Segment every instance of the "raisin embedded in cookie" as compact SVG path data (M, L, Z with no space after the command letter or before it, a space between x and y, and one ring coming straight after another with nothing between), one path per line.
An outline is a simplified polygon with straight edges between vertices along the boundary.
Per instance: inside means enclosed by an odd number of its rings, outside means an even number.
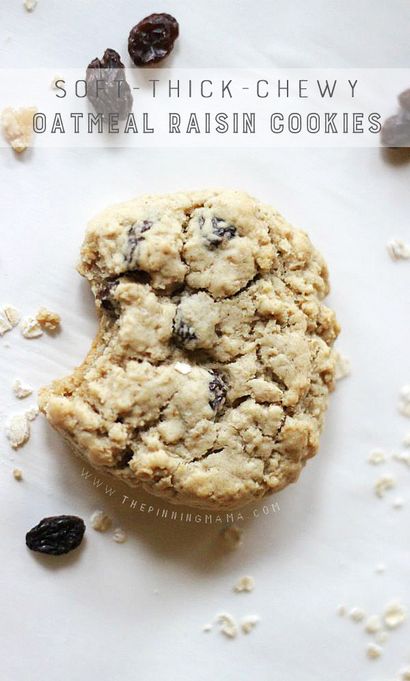
M234 508L282 488L296 480L307 459L316 453L329 391L333 390L335 361L331 348L339 330L334 313L321 302L328 292L327 266L304 233L291 227L276 211L243 193L232 191L206 191L164 196L146 196L108 209L90 223L82 250L80 271L91 283L100 317L99 331L85 362L70 376L41 391L40 404L49 421L90 465L173 502L215 509Z

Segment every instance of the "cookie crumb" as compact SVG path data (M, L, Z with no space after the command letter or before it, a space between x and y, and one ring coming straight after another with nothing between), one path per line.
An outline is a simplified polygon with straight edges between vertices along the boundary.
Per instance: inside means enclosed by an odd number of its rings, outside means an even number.
M12 327L8 321L9 320L3 319L5 318L0 317L0 336L2 336L6 333L10 331L12 328Z
M393 601L386 606L383 615L383 619L386 626L390 629L395 629L401 625L406 619L406 608L397 601Z
M401 389L399 395L399 399L398 408L401 414L407 417L410 417L410 385L404 385Z
M31 12L36 8L38 0L24 0L24 6L26 10L26 11Z
M188 364L183 362L176 362L174 366L175 370L184 375L188 374L192 371L192 367Z
M410 467L410 452L407 453L401 452L397 453L396 452L393 456L394 459Z
M112 523L112 519L106 514L101 510L97 510L93 512L90 518L90 522L93 529L99 532L106 532L110 528Z
M34 406L25 412L25 415L29 422L30 421L34 421L37 417L39 414L39 408L35 406Z
M238 628L236 623L234 619L230 614L226 613L222 613L217 616L217 620L220 626L220 630L223 634L229 638L235 638L238 632Z
M243 633L245 634L249 634L260 620L258 616L256 615L250 615L243 618L242 617L241 624L241 628Z
M347 614L347 610L346 606L342 605L338 605L336 609L336 613L341 617L343 617Z
M396 483L394 478L389 475L384 475L379 478L375 483L374 487L375 493L379 498L383 498L386 492L391 489L394 488Z
M56 313L51 311L44 307L41 307L38 311L36 315L36 320L44 330L49 331L54 331L60 326L61 320L60 315Z
M15 468L12 472L15 480L20 481L24 478L23 477L21 469Z
M22 384L23 383L19 380L21 379L17 379L13 382L12 387L13 391L15 395L18 399L23 399L27 397L32 394L33 390L31 386Z
M22 321L21 326L21 332L23 336L28 339L31 339L39 337L43 335L43 331L39 323L34 317L29 317Z
M355 607L350 610L349 615L350 619L357 623L362 622L366 616L364 611L357 607Z
M390 256L393 260L397 260L410 259L410 245L406 244L403 240L398 239L394 239L387 243L387 249Z
M379 645L375 643L369 643L367 646L366 651L367 657L372 660L377 659L381 656L383 650L380 645Z
M10 418L6 426L6 436L14 449L21 447L29 439L30 433L30 428L29 423L25 414L16 414Z
M117 527L113 532L113 540L117 543L125 543L127 540L127 535L125 531L121 528Z
M386 457L383 451L378 449L377 449L370 451L368 458L368 463L372 464L373 465L378 465L385 462L386 461Z
M372 615L367 618L365 625L365 630L367 633L374 634L378 632L382 629L382 623L380 617L377 615Z
M33 135L33 116L37 113L37 109L33 107L14 109L7 107L1 114L1 124L4 136L15 152L20 153L25 151L30 145Z
M3 312L7 320L12 327L16 327L19 323L21 318L20 312L15 308L13 306L9 305L9 306L4 307Z
M351 364L350 359L337 350L334 351L335 363L335 379L340 380L350 375L351 371Z
M237 549L242 545L243 539L243 530L236 525L231 525L221 530L222 536L227 545L232 549Z
M386 631L382 630L378 632L377 632L375 636L375 639L378 644L382 645L386 643L388 639L388 635Z
M238 593L246 592L250 592L253 591L255 584L254 578L251 576L242 576L238 581L234 587L234 591Z

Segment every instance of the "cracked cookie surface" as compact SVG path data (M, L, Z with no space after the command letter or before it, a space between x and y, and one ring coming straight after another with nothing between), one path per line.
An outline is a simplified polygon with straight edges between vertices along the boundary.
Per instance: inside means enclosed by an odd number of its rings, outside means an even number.
M41 390L40 405L47 418L75 450L93 466L170 501L210 509L235 508L279 489L296 480L307 459L316 453L329 391L334 387L335 358L331 348L339 330L334 313L321 302L328 292L328 275L325 262L304 233L290 226L275 210L238 191L205 191L158 196L146 196L109 208L89 224L81 254L80 273L90 281L100 318L98 334L86 359L72 375Z

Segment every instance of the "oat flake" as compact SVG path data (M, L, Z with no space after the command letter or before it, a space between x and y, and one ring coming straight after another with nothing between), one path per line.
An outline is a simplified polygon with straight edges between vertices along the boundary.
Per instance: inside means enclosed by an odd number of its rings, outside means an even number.
M351 609L349 613L349 617L355 622L357 623L363 621L365 617L365 612L361 609L356 607Z
M386 461L386 457L383 451L381 450L375 449L370 452L368 458L368 463L372 464L373 465L378 465L385 462Z
M366 651L367 657L370 659L378 659L381 655L383 651L383 649L377 644L373 643L369 643L367 646Z
M372 615L367 618L365 625L365 632L373 634L379 632L382 628L382 623L380 617L377 615Z
M9 322L5 319L1 317L0 318L0 336L3 336L4 334L12 329L12 327Z
M379 498L383 498L386 492L391 489L395 487L396 483L394 478L389 475L385 475L376 480L374 487L375 493Z
M392 239L387 245L387 249L390 256L393 260L397 260L410 259L410 245L405 243L403 240L397 239Z
M230 614L226 613L222 613L217 616L217 621L219 624L221 633L222 633L229 638L235 638L238 632L238 628L235 620Z
M43 335L43 331L38 321L32 317L27 317L21 324L21 333L25 338L30 339L39 337Z
M258 616L256 615L250 615L243 618L242 617L241 624L241 628L243 633L245 634L249 634L254 628L259 621L260 621Z
M394 601L387 605L384 611L383 618L386 626L390 629L394 629L401 625L406 619L406 609L398 601Z
M12 473L15 480L20 481L23 479L22 471L19 469L15 468Z
M90 522L93 529L100 532L106 532L110 528L112 523L112 519L106 514L101 510L97 510L93 512L90 518Z
M250 576L242 576L238 581L234 587L234 591L238 593L245 592L250 592L254 589L255 583L254 578Z
M18 399L23 399L27 397L32 394L33 390L31 386L22 384L23 383L19 380L21 379L17 379L13 382L12 387L13 391L15 395Z
M398 406L400 413L405 416L410 417L410 385L407 384L402 387L399 394L399 401Z
M3 312L5 316L9 323L12 327L16 327L20 321L21 317L21 316L18 310L12 306L6 306L3 310Z
M127 540L127 535L125 531L121 528L116 528L113 533L113 540L117 543L125 543Z
M34 11L35 7L36 8L38 0L24 0L24 6L27 11L30 12Z
M174 366L175 370L184 375L188 374L192 371L192 367L188 364L183 362L176 362Z

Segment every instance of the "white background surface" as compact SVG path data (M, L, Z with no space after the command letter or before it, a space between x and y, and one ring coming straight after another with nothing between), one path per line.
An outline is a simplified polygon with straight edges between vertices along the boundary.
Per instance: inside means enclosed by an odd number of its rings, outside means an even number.
M410 240L409 203L410 164L392 165L375 150L186 151L136 150L77 151L35 150L18 159L6 148L0 152L1 195L0 304L13 303L27 315L43 304L62 313L64 330L58 337L27 341L16 331L0 340L1 430L8 415L31 405L32 397L20 404L11 393L11 381L18 376L36 387L70 371L85 355L96 326L91 296L74 268L87 219L104 206L142 192L161 192L221 185L242 188L277 206L290 221L306 229L328 260L333 287L330 299L344 328L338 345L352 358L352 376L340 384L331 402L320 453L307 467L298 483L279 495L280 512L245 524L244 545L236 553L222 549L216 527L165 523L119 506L120 489L110 500L80 477L81 467L41 419L33 423L31 441L15 454L0 433L1 521L1 563L0 678L9 681L135 681L180 680L269 681L393 681L402 665L410 662L409 622L390 636L382 659L371 663L365 656L367 637L361 626L335 616L339 602L377 613L394 597L409 605L409 470L397 462L373 469L365 460L372 446L396 452L410 424L396 409L399 388L410 381L409 263L392 263L384 244L395 235ZM19 0L2 0L0 7L0 63L2 67L70 65L82 67L110 46L125 54L128 28L151 11L170 11L180 20L181 37L168 66L408 66L409 0L277 1L202 0L159 3L96 0L40 0L34 14L26 14ZM68 557L49 561L25 551L24 533L44 515L73 512L87 518L96 507L104 507L130 535L124 546L90 530L81 551ZM262 620L253 633L230 642L216 631L204 634L201 627L224 609L236 616L257 613ZM373 481L386 471L396 475L399 487L381 501L374 496ZM252 594L234 594L231 587L242 574L253 574L257 586ZM10 472L16 464L24 470L24 482L14 482ZM399 494L406 502L402 511L393 510L392 501ZM386 574L375 575L376 563L386 562Z

